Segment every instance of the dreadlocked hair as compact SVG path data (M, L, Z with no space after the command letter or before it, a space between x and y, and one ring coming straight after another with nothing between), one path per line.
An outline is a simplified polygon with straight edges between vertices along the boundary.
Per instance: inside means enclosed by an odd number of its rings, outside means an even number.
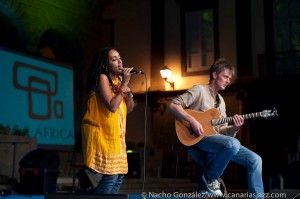
M108 78L112 88L115 91L117 89L115 85L113 83L110 76L109 61L109 59L108 54L110 50L115 49L111 47L107 47L100 50L94 55L89 69L87 80L86 88L86 92L89 94L94 91L99 82L99 78L100 74L105 74Z

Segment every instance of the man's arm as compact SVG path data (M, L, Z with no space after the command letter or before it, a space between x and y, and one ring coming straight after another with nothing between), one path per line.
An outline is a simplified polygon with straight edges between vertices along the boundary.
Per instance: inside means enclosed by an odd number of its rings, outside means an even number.
M194 117L187 113L184 109L180 104L176 104L172 102L171 102L169 106L169 109L172 114L178 119L183 120L189 123L194 133L201 135L204 131L202 126Z
M220 133L230 136L235 137L237 132L241 129L240 128L244 123L244 119L241 115L237 115L237 114L233 116L233 125L227 125L220 127Z

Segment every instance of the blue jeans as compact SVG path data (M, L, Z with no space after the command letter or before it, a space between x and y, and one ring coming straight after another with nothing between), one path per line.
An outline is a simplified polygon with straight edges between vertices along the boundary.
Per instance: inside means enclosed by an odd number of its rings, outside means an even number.
M103 174L101 179L95 190L95 193L100 194L116 194L118 193L124 178L124 175L120 174L113 175L109 175Z
M257 195L261 195L264 191L263 183L262 178L262 161L261 157L252 151L241 145L239 141L235 138L220 134L209 136L205 137L199 142L193 146L188 148L189 153L195 160L199 169L203 169L204 170L202 174L208 178L217 179L222 175L230 160L247 168L248 188L249 193Z

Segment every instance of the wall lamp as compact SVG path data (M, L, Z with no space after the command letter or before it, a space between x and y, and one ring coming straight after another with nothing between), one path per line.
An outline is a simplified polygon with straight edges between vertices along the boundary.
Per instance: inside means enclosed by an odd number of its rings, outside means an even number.
M165 81L165 82L169 83L172 89L174 90L175 88L174 82L172 82L168 81L168 77L169 79L172 73L172 70L169 68L168 67L166 64L163 69L160 70L160 73L162 77Z

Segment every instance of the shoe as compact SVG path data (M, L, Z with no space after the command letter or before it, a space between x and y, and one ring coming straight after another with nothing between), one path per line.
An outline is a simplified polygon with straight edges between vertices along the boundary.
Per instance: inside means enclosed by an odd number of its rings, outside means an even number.
M223 194L220 188L220 182L219 184L218 180L208 180L207 183L207 188L209 192L217 196L222 196Z
M209 198L209 196L214 195L212 193L207 190L199 190L198 193L198 198L203 199Z

